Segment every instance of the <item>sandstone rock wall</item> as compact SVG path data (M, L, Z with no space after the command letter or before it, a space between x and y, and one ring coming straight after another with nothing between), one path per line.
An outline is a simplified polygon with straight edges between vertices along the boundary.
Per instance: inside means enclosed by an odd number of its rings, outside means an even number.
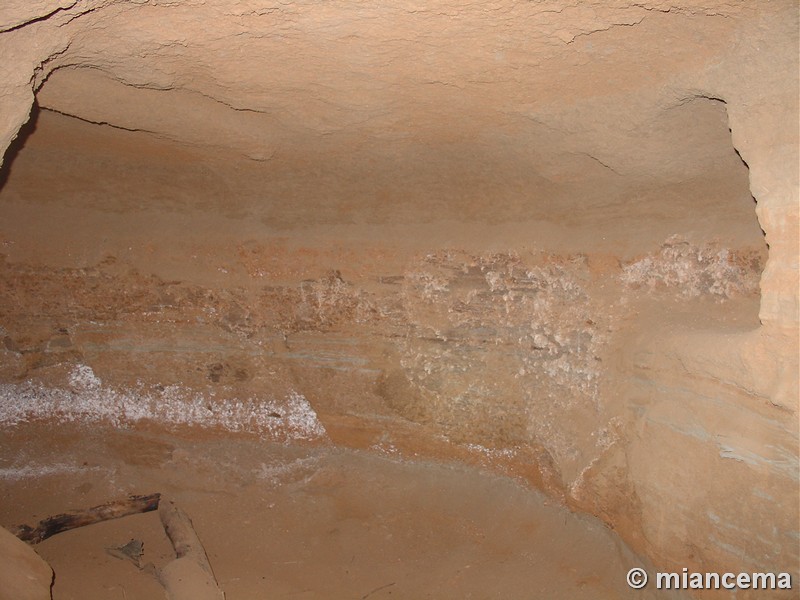
M663 2L435 4L261 3L80 1L11 3L0 12L2 61L0 129L4 149L32 113L35 131L6 156L6 182L0 193L0 397L4 422L28 418L159 420L171 426L204 424L290 439L321 439L382 452L458 457L518 473L576 508L598 515L659 564L708 570L790 570L797 576L798 468L798 19L796 3Z

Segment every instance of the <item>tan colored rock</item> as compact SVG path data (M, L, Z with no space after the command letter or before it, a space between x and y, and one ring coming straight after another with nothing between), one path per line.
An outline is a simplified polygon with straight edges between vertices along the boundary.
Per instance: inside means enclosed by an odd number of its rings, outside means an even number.
M16 153L0 197L0 355L5 399L5 421L62 413L65 420L154 419L258 432L283 440L306 436L375 450L400 430L413 453L444 445L509 466L571 505L599 516L660 565L708 570L786 568L797 576L799 223L798 8L794 1L663 0L596 2L292 2L273 5L225 0L124 2L71 0L62 2L8 3L0 13L0 134L0 147L7 147L38 101L36 130ZM200 412L192 398L216 399Z
M51 598L50 590L53 579L53 571L45 561L27 544L21 541L5 529L0 526L0 600L47 600Z
M28 1L24 0L7 0L0 9L0 33L21 27L32 22L48 18L56 12L73 7L77 4L77 0L32 0Z

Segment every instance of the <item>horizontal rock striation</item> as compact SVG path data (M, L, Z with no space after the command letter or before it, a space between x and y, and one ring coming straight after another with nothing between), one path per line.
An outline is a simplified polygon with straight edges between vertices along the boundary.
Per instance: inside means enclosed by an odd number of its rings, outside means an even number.
M676 1L428 3L293 2L41 0L5 3L0 12L0 142L0 418L4 427L34 419L106 421L121 427L209 428L284 441L340 444L395 455L457 458L517 474L576 509L597 515L665 570L798 572L798 164L798 9L795 2Z

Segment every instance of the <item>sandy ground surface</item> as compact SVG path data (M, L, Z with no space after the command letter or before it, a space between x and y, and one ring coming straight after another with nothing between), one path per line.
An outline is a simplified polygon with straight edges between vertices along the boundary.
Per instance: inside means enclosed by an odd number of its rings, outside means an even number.
M0 437L0 525L27 523L73 508L84 508L133 493L162 492L188 511L205 546L218 579L229 600L265 598L344 599L415 598L642 598L651 596L627 589L624 576L630 567L643 564L613 534L594 519L573 514L513 480L451 464L422 462L340 449L327 445L286 445L267 443L252 437L193 432L171 433L38 423L6 428ZM57 600L153 599L164 595L156 581L128 562L110 556L105 549L136 539L144 541L144 561L160 566L171 560L171 547L154 512L64 532L35 547L56 571L53 597Z

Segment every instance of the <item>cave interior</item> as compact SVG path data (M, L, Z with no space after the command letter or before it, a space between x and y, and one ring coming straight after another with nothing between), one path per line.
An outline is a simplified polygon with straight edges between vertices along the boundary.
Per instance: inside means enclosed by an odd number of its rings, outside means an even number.
M795 587L770 593L792 599L800 584L798 456L798 9L793 0L742 4L710 0L587 2L309 2L44 0L1 8L0 138L6 148L0 166L0 525L6 528L133 494L161 492L189 513L228 600L271 597L336 598L760 598L758 590L633 590L625 581L627 570L789 573ZM167 584L105 550L130 539L144 541L144 559L159 568L174 557L156 516L139 514L62 533L34 547L56 574L41 598L156 598ZM9 558L0 582L25 571Z

